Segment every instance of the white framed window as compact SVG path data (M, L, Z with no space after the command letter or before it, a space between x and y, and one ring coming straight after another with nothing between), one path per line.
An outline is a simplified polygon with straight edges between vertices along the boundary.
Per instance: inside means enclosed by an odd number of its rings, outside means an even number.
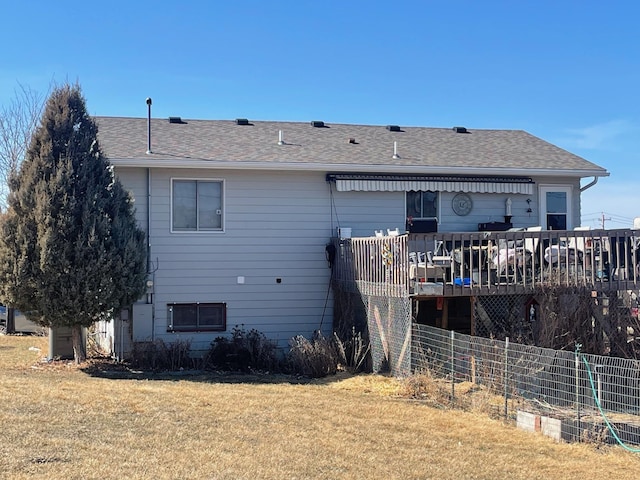
M223 206L224 184L223 180L207 179L182 179L176 178L171 180L171 199L172 205L171 212L172 232L202 232L223 231Z
M406 218L419 219L438 218L439 202L439 196L438 192L426 191L408 191L406 194Z
M572 204L572 196L573 190L571 186L553 185L540 185L539 190L540 216L540 221L546 230L571 230L573 227Z
M167 330L172 332L187 331L224 331L226 328L226 303L197 303L172 303L167 305L168 311L168 326Z

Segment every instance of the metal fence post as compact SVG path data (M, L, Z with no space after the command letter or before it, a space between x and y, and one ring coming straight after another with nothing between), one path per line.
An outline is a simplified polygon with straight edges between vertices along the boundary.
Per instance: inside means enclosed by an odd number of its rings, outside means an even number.
M548 408L564 412L563 421L550 420L548 433L555 438L579 442L587 441L591 433L591 417L594 407L606 407L607 413L614 415L625 414L619 421L626 426L620 429L622 441L632 444L640 445L635 427L640 406L640 360L634 360L589 354L588 359L581 351L582 345L574 343L574 365L571 365L571 352L510 343L510 339L503 339L503 412L505 418L514 419L519 410L530 415L525 417L528 427L540 428L541 417ZM416 323L416 349L422 356L417 359L425 369L432 368L433 375L445 384L447 374L451 375L450 402L455 407L455 384L457 380L457 348L456 343L460 342L460 378L465 379L472 365L467 364L467 358L476 359L476 382L491 393L500 394L500 341L467 335ZM597 436L592 439L598 441L607 432L599 423L593 433ZM509 399L513 395L514 417L509 417ZM582 430L582 406L585 402L585 429ZM571 419L571 401L575 402ZM446 344L445 337L449 337L450 345ZM450 362L447 370L447 354ZM604 416L605 412L593 412Z
M451 351L451 362L450 360L451 368L451 398L453 403L455 396L455 369L454 344L455 334L452 329L450 333Z
M504 385L504 415L506 420L508 413L508 361L509 341L509 337L505 337L505 351L504 356L505 354L504 369L504 377L503 381Z
M582 345L580 343L576 343L575 350L575 385L576 407L576 415L577 421L576 425L577 427L576 437L578 442L580 442L581 423L580 412L579 384L579 370L580 366L579 353Z

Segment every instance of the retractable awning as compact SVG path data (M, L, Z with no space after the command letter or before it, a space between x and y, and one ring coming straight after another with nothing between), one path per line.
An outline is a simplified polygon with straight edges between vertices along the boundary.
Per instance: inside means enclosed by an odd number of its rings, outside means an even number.
M531 195L534 190L534 181L528 177L463 176L415 175L347 174L327 174L327 181L335 183L337 191L426 191L480 193L501 193Z

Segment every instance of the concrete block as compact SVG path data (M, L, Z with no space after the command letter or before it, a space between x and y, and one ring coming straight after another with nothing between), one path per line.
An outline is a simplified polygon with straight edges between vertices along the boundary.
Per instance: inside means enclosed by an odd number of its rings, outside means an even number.
M542 416L541 419L541 430L543 434L552 438L557 441L562 441L562 421L558 419Z
M517 427L523 430L533 432L540 431L536 429L540 424L540 417L537 415L532 413L521 411L517 411Z

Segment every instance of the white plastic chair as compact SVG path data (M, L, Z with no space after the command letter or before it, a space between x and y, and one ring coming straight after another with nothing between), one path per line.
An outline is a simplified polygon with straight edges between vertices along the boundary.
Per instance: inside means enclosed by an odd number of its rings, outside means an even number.
M453 257L447 250L444 242L440 241L435 241L434 246L434 252L427 252L429 264L430 263L434 264L432 265L443 267L450 271L450 280L453 284L454 274L454 262Z
M525 250L526 250L535 256L538 245L539 239L537 236L532 238L525 238L524 243ZM526 231L539 232L543 230L543 226L535 226L531 227L527 227Z
M585 237L571 237L568 243L569 248L574 248L582 252L586 251L585 250ZM591 230L591 226L583 226L579 227L575 227L573 231L587 231Z

